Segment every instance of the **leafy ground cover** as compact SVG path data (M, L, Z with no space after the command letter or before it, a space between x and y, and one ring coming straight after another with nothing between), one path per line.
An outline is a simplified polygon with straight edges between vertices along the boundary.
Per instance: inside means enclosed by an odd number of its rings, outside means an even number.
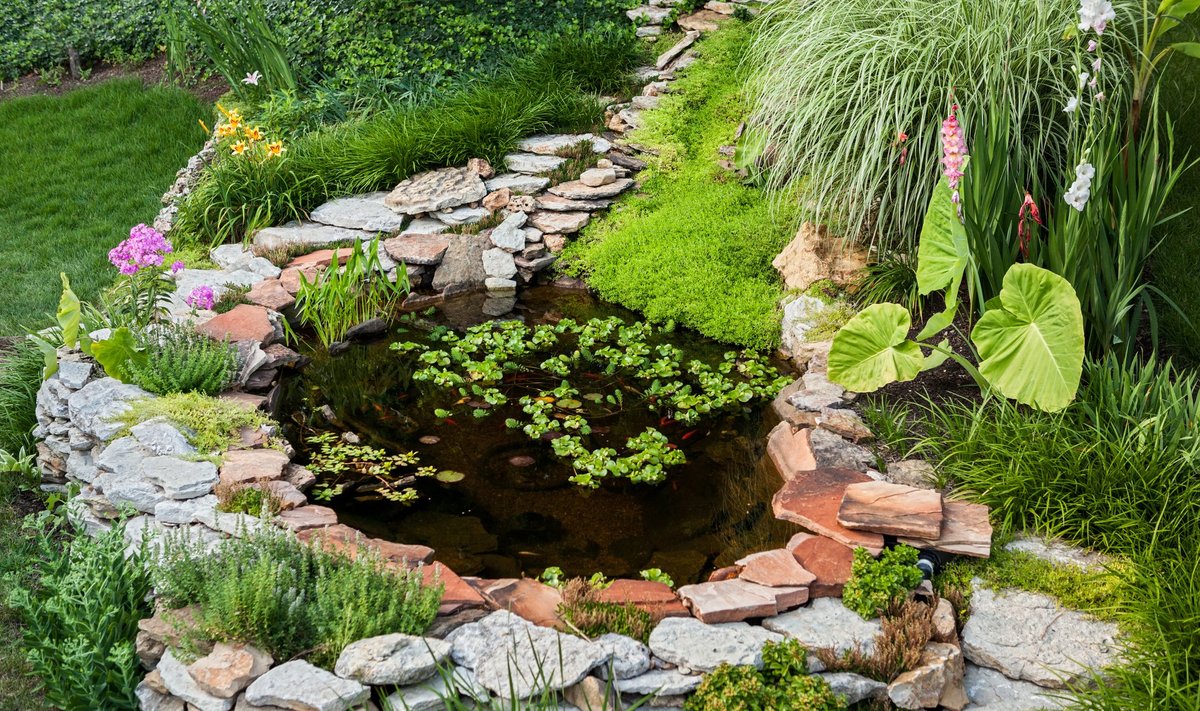
M60 290L59 271L69 272L81 297L94 297L114 273L105 260L107 251L134 224L151 221L160 207L158 197L169 187L176 171L204 142L196 121L207 113L199 101L181 89L146 88L135 80L120 80L73 92L62 97L27 97L0 102L0 190L6 197L0 204L0 260L5 266L7 294L0 306L0 333L13 334L53 309Z
M5 602L9 593L20 581L27 571L33 556L33 546L21 530L21 520L26 512L19 503L14 477L6 473L0 473L0 711L20 711L45 707L37 688L37 680L29 676L21 637L18 613L7 606Z
M784 200L776 210L759 189L744 184L718 166L720 146L734 144L737 126L746 113L739 66L752 36L749 26L734 22L726 29L708 36L697 46L701 57L676 84L677 91L663 98L658 109L644 114L647 124L633 139L660 153L639 177L644 182L640 192L614 208L613 213L591 225L566 253L571 270L586 277L603 298L640 311L652 322L675 322L722 341L758 348L775 346L781 335L776 305L783 291L770 262L791 237L792 200Z

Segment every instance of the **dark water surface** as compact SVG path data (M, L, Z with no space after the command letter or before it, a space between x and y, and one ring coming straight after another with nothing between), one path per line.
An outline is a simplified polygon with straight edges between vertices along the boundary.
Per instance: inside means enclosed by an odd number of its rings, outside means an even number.
M694 582L748 552L783 543L794 527L773 519L769 500L781 482L764 455L765 435L776 421L768 406L757 407L751 414L713 418L692 429L673 424L659 429L687 454L688 463L667 470L666 482L655 485L615 481L592 491L568 482L572 470L555 457L549 447L505 426L506 417L524 417L515 401L489 417L476 420L467 412L447 423L434 417L434 407L447 407L457 398L411 380L413 359L388 349L395 340L423 340L423 330L411 322L376 343L357 345L335 358L318 349L308 352L313 362L285 384L283 407L289 437L306 460L304 437L318 430L353 431L366 443L392 451L416 451L422 464L465 473L464 480L447 485L430 478L418 479L419 502L403 506L360 492L349 492L330 503L344 522L378 538L433 546L439 559L460 574L490 577L535 576L548 566L559 566L570 576L601 572L610 577L634 577L645 568L662 568L679 584ZM569 317L578 320L616 315L632 323L637 315L578 292L539 288L524 291L510 315L533 325ZM446 303L427 321L460 328L490 320L497 304L478 294ZM659 416L636 406L609 420L591 422L610 443L659 424ZM691 357L715 364L729 348L682 330L667 337ZM327 405L339 426L333 428L318 411ZM436 444L422 444L418 439L431 435L441 438ZM587 386L577 375L575 385L585 392Z

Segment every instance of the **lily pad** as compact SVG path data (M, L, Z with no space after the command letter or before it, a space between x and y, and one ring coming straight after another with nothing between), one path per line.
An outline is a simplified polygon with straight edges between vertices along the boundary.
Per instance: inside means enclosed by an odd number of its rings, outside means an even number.
M465 478L465 474L461 472L453 470L440 470L435 476L436 480L443 483L455 483L461 481Z
M582 406L582 402L578 400L569 398L567 399L563 399L558 402L559 406L565 409L577 409Z

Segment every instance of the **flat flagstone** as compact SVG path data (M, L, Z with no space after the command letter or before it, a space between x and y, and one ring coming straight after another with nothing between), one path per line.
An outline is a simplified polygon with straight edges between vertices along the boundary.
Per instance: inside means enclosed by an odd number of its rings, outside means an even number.
M440 263L451 241L451 235L435 234L422 234L406 233L399 236L385 240L382 244L385 252L394 260L408 264L432 266Z
M412 544L402 544L369 537L355 529L340 523L324 527L302 530L297 533L297 538L304 542L319 546L328 551L342 553L353 559L357 557L361 550L371 550L380 556L383 560L408 567L415 567L429 562L434 554L434 550L427 546ZM287 482L271 482L270 484L287 484Z
M901 542L922 549L929 549L966 556L986 558L990 557L992 533L992 527L989 520L989 508L985 505L958 501L944 500L943 505L943 521L940 535L933 539L902 537Z
M655 63L656 69L661 70L665 69L670 65L698 40L701 33L698 31L688 31L685 36L669 49L661 54L657 59Z
M811 471L817 467L808 443L809 430L795 427L787 421L782 421L772 429L768 436L767 445L767 454L785 482L791 479L799 472Z
M780 642L784 639L781 635L760 627L738 622L711 625L694 618L668 618L659 623L651 633L648 644L654 656L669 663L699 672L709 672L724 664L762 667L762 647L767 641Z
M384 204L395 212L408 215L435 212L448 208L453 208L480 200L485 197L488 191L478 174L466 168L445 168L418 174L399 183L384 199Z
M478 591L466 582L452 570L438 562L419 567L425 585L439 584L444 586L444 592L441 603L441 609L452 611L462 607L476 607L485 605L485 601Z
M265 482L281 478L289 460L286 454L274 449L265 448L263 449L235 450L227 452L220 468L220 479L222 483L236 485L257 482Z
M460 226L478 223L491 214L488 209L481 207L462 206L446 212L440 212L432 213L433 217L444 224L451 227Z
M797 640L810 651L822 648L829 648L840 654L857 648L868 655L874 652L876 638L882 631L882 625L879 619L865 620L855 612L845 607L839 598L817 598L809 605L763 621L763 628Z
M882 535L849 529L838 523L837 516L846 487L851 484L874 480L865 474L845 469L818 469L806 472L799 472L774 495L772 502L773 510L777 518L799 524L812 532L820 534L851 547L862 546L876 556L881 552L884 544Z
M574 146L582 142L588 142L592 144L593 151L598 154L606 153L612 149L612 144L605 139L589 133L582 134L568 134L538 135L521 140L517 146L523 151L543 155L555 155L563 149Z
M309 216L312 221L332 226L374 232L394 233L400 231L409 219L389 209L384 203L387 192L380 191L331 200L315 208Z
M505 163L509 171L518 173L535 174L550 172L558 167L567 160L562 157L551 155L542 155L531 153L513 153L505 156Z
M633 179L625 178L601 186L595 187L586 185L580 181L572 181L560 184L549 189L549 193L571 200L591 200L615 197L634 185Z
M537 209L558 212L595 211L607 208L611 205L611 200L606 199L586 200L572 200L551 193L547 193L536 198Z
M769 587L736 578L726 580L683 586L679 589L680 596L687 601L696 617L707 623L735 622L758 617L769 617L803 604L809 600L807 587Z
M598 591L597 596L598 601L631 604L650 613L656 618L671 617L689 617L690 613L672 588L663 583L645 580L619 579L614 581L605 589Z
M807 587L816 579L815 575L802 566L791 551L784 548L752 554L736 561L742 568L739 574L740 578L756 584L771 587Z
M289 292L278 279L266 279L254 285L246 296L247 300L256 305L275 311L282 311L292 306L296 300L295 296Z
M933 490L916 488L884 481L873 481L847 485L837 518L838 522L848 528L890 535L915 537L927 539L937 538L941 531L943 515L942 494Z
M524 194L529 195L539 192L549 186L549 178L518 173L505 173L497 176L486 181L485 185L487 192L493 192L508 188L511 194L518 195Z
M560 212L540 211L533 214L531 221L531 225L544 233L563 234L570 234L578 231L584 227L590 219L590 212Z
M309 505L282 512L275 517L275 522L282 527L295 532L299 532L307 529L322 528L337 524L337 515L335 511L327 507L314 505Z
M274 334L274 327L270 320L266 309L258 305L240 304L230 310L196 326L195 331L216 340L227 340L231 342L244 341L253 341L264 345L270 341Z
M375 236L374 232L333 226L312 222L290 222L280 226L261 229L254 234L252 242L255 246L265 250L284 249L295 245L316 246L351 240L370 240Z
M561 624L557 612L563 598L557 589L530 578L500 580L486 588L482 591L498 608L507 610L536 625L547 627L557 627Z

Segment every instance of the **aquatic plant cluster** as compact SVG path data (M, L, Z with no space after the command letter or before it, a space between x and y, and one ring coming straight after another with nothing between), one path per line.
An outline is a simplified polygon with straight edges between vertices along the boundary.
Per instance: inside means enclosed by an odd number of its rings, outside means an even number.
M625 441L621 447L593 445L589 437L603 433L592 423L641 406L659 415L662 427L677 424L690 427L715 414L736 412L774 395L789 382L757 352L730 350L716 367L695 359L685 362L685 353L673 344L654 342L660 330L646 322L627 323L617 317L580 322L570 319L530 327L517 321L491 322L470 328L461 334L440 326L429 335L431 346L412 341L392 343L392 349L416 359L423 366L412 375L415 381L430 384L460 397L452 406L434 411L439 418L451 418L456 410L469 411L474 417L486 417L524 391L517 400L525 417L506 420L509 428L522 430L531 440L549 440L555 454L570 463L575 471L571 482L596 489L607 477L654 483L664 480L667 469L686 462L685 454L659 429L651 427Z

